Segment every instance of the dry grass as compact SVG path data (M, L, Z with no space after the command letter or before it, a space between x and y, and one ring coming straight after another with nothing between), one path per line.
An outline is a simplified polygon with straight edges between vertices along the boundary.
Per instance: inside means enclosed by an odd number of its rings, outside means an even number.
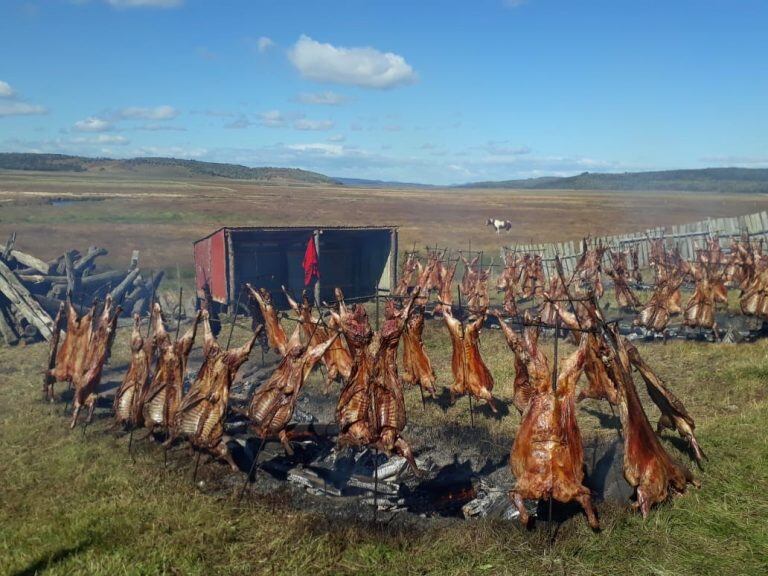
M340 225L391 224L401 226L401 246L435 244L459 249L471 245L494 256L501 245L532 240L539 242L571 240L586 235L623 233L652 227L755 212L768 207L768 197L761 195L735 195L688 193L477 190L453 189L406 190L303 186L268 186L222 179L172 181L110 174L58 174L4 172L0 174L0 238L15 230L19 233L19 246L44 257L55 257L65 247L95 244L109 248L112 263L122 266L130 257L130 249L141 248L146 266L173 268L179 263L186 268L191 267L192 242L223 225ZM497 236L491 227L483 226L487 216L506 217L513 222L512 232ZM101 200L50 206L51 198L73 199L92 198Z

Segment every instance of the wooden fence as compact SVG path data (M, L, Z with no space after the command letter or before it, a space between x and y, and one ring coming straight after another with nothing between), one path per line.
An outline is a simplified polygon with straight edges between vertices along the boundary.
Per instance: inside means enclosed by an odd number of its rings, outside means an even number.
M717 218L686 224L654 228L631 234L590 238L590 243L595 244L599 243L612 249L626 249L633 245L637 247L640 267L645 269L649 263L650 239L664 238L667 248L678 247L683 258L691 260L695 258L695 249L704 246L704 239L708 237L717 237L722 247L727 248L732 238L737 237L746 232L752 237L768 240L768 213L764 211L758 213L730 218ZM556 273L554 263L555 255L559 256L562 262L564 271L568 274L572 273L582 252L582 239L567 242L543 244L520 244L502 247L501 252L502 261L510 252L540 254L542 258L546 276ZM606 251L605 260L610 263L610 257Z

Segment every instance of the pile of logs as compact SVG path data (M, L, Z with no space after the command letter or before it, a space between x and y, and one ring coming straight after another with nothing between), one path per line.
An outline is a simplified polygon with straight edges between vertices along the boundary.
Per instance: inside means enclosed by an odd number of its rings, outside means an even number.
M147 313L153 296L163 277L163 272L142 275L138 265L138 251L134 251L129 268L125 270L100 269L96 267L96 259L107 254L106 248L90 247L85 254L77 250L70 250L52 260L46 261L15 248L17 234L13 233L4 245L0 244L0 341L13 346L20 342L31 343L40 339L50 340L53 329L53 320L59 309L60 304L69 294L73 303L81 314L95 299L104 300L108 294L122 307L124 316Z

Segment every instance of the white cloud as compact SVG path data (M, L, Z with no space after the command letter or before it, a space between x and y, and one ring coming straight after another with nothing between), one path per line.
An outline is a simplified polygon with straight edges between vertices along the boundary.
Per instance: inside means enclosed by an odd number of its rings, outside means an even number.
M47 114L48 110L44 107L39 105L35 105L23 102L13 101L0 101L0 117L15 116L40 115Z
M503 4L507 7L512 8L516 8L521 6L527 2L527 0L503 0Z
M115 144L124 145L129 143L128 138L118 135L101 134L91 137L77 137L72 139L71 142L77 144L101 145L110 144Z
M299 101L306 104L331 105L340 105L348 101L348 98L343 95L330 91L326 91L319 93L303 93L298 96Z
M184 4L184 0L106 0L107 3L112 6L118 8L139 8L143 7L158 8L173 8L178 7Z
M271 48L275 46L275 42L270 38L265 36L260 36L256 41L256 48L259 53L265 53Z
M122 118L131 119L158 120L165 120L172 119L178 116L179 112L174 107L166 105L153 107L130 107L122 109L119 114Z
M340 143L346 141L346 137L342 134L337 134L329 136L326 140L329 142L336 143Z
M281 127L285 125L286 121L284 117L280 111L275 110L271 110L260 114L260 125L267 127Z
M334 126L334 122L329 120L311 120L302 118L295 121L293 126L296 130L309 131L322 131L331 130Z
M8 83L4 81L0 81L0 97L9 98L15 96L15 91Z
M701 158L700 161L709 164L721 166L740 166L763 167L768 166L768 155L756 156L725 155L727 156L706 156Z
M386 89L415 82L418 76L402 56L389 52L384 53L370 47L357 47L353 48L337 47L327 43L320 43L303 34L288 53L289 59L303 77L314 81L361 86L365 88Z
M89 118L75 122L74 127L75 130L81 132L102 132L111 130L113 126L109 121L96 117L87 117Z
M316 153L322 156L328 156L339 157L345 155L345 150L344 146L338 144L324 143L308 143L306 144L294 144L285 146L286 149L299 152L307 152Z

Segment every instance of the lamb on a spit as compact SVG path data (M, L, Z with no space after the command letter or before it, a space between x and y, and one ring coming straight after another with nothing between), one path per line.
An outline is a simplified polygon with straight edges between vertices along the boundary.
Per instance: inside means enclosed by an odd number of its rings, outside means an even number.
M281 324L277 314L277 310L274 306L271 295L265 288L254 289L249 283L246 283L246 287L251 297L257 302L264 320L264 328L267 334L268 344L271 349L278 353L286 345L288 338Z
M277 435L287 454L292 455L293 451L290 444L290 436L286 429L292 418L296 404L306 379L314 367L336 342L339 333L333 333L323 341L313 344L317 340L313 337L308 339L309 344L303 346L300 339L302 325L298 325L284 348L283 357L278 366L270 377L254 394L249 403L247 415L259 437L264 438Z
M552 498L564 504L575 500L584 508L590 528L599 529L599 522L592 504L590 490L583 485L584 473L584 457L582 440L576 417L575 394L576 383L581 374L586 356L586 341L582 341L579 348L563 361L557 381L557 391L552 390L552 377L546 358L542 362L531 357L526 350L521 349L531 380L532 396L525 410L510 453L510 466L516 482L509 494L520 515L521 523L528 524L530 515L524 505L524 499L537 500Z
M75 376L83 373L86 359L93 329L93 319L96 308L95 303L85 315L80 316L73 305L69 297L66 303L66 336L56 352L54 367L46 373L44 392L47 399L53 402L54 394L54 382L68 382L71 386Z
M193 323L182 336L174 341L166 331L160 316L160 306L156 302L154 306L158 319L155 325L155 337L157 356L153 377L147 391L142 400L141 410L143 411L144 424L154 430L159 428L167 430L173 423L183 397L184 380L189 356L193 347L198 327L203 317L203 311L198 312Z
M555 326L557 319L558 313L553 301L558 301L566 296L566 291L561 279L558 275L552 275L549 281L549 285L547 291L542 294L544 301L540 310L540 317L543 324L550 326Z
M546 357L538 347L539 329L538 322L534 320L526 309L524 320L526 325L521 336L505 323L498 313L494 313L498 319L507 343L514 356L514 362L515 376L513 386L513 404L520 414L524 413L534 393L532 382L549 374L549 368ZM531 376L530 369L534 371L533 377Z
M479 273L478 266L480 255L475 256L470 262L460 250L459 255L463 263L464 267L463 275L460 284L462 294L467 295L472 291Z
M211 330L208 311L204 310L202 316L204 332L204 361L189 391L182 399L174 418L166 445L171 444L176 438L186 438L194 448L206 452L227 462L233 471L239 470L228 450L224 433L224 424L231 384L238 369L247 359L257 340L261 327L257 329L249 340L241 347L225 351L216 340Z
M74 428L77 422L80 411L84 405L88 407L87 424L92 421L97 399L97 390L100 383L104 366L111 350L117 325L118 318L122 310L120 306L114 306L111 296L107 295L106 299L101 313L91 334L90 340L87 344L87 350L81 373L75 373L72 381L74 390L73 403L73 414L70 427Z
M405 406L396 367L396 352L400 337L417 294L409 302L403 310L396 312L393 303L388 303L385 311L386 319L380 331L374 335L364 308L356 303L351 310L347 308L341 290L336 288L336 297L339 307L338 312L331 312L349 345L353 358L352 372L341 393L337 406L336 415L339 426L338 446L372 446L382 449L388 454L394 451L407 459L414 472L418 471L411 448L400 434L406 422Z
M526 253L523 257L523 264L524 268L522 282L522 297L526 299L535 297L539 297L544 289L545 276L544 274L542 257L538 254L532 255Z
M301 305L295 301L283 286L282 287L289 304L299 318L301 331L308 346L317 346L327 341L333 336L334 326L326 326L320 317L315 317L312 313L312 305L305 291L302 295ZM324 393L329 393L333 382L348 379L352 368L352 357L343 339L338 339L331 347L326 350L322 358L322 363L326 368Z
M425 322L424 307L416 306L408 320L402 337L403 343L403 381L412 386L417 385L434 398L436 394L435 386L436 376L429 358L426 353L423 338L423 333Z
M120 385L115 394L113 405L115 416L115 424L120 426L134 428L142 425L141 399L146 392L151 373L151 364L154 354L156 342L154 338L146 337L141 333L141 318L139 314L134 314L131 338L131 358L129 366ZM153 314L149 321L150 325L157 322L158 318Z
M414 281L414 277L418 267L418 259L413 251L407 254L400 277L399 277L398 282L393 292L394 295L399 296L403 296L407 295Z
M717 339L718 333L715 314L716 302L723 300L723 295L727 303L727 294L721 294L725 289L722 282L720 273L715 269L717 265L690 263L684 263L684 270L695 279L696 283L694 292L686 305L683 313L685 326L712 329Z
M639 371L646 384L647 391L651 399L662 413L657 424L657 434L661 433L664 428L677 431L680 436L688 442L699 465L705 456L695 436L695 423L693 419L688 413L681 401L668 389L666 385L643 359L634 345L628 342L624 341L630 363Z
M443 311L443 316L452 341L452 356L451 367L454 381L450 389L451 400L455 401L456 396L469 394L477 399L482 399L486 401L493 412L497 412L492 392L494 381L492 376L481 356L479 348L479 333L483 326L486 316L485 309L472 321L465 324L454 317L450 308L446 306Z
M626 347L626 342L620 336L615 326L608 337L613 343L612 349L605 352L606 363L613 380L617 382L619 393L619 411L622 425L625 448L624 453L624 475L628 483L636 489L636 502L632 505L646 517L654 504L664 502L672 494L683 494L689 483L697 487L701 484L694 479L689 469L676 461L666 452L659 439L652 429L641 403L630 372L630 362Z
M606 269L606 273L613 281L614 289L614 293L617 305L621 309L635 309L641 305L640 301L630 288L629 283L629 271L627 267L627 255L623 252L617 252L611 251L612 269Z
M488 284L490 277L492 267L492 263L487 270L479 269L475 278L474 284L467 295L467 307L470 312L474 314L478 314L487 309L490 303Z
M680 302L680 287L683 280L682 275L677 274L658 281L655 290L643 309L638 314L633 323L659 333L666 331L671 316L681 313Z
M584 342L585 349L584 373L587 380L587 386L580 388L576 401L580 402L585 399L606 400L613 405L618 404L618 394L617 385L611 378L602 359L602 347L601 340L596 333L594 320L596 311L591 314L581 314L578 318L575 313L569 311L558 302L552 302L563 323L574 332L577 342ZM582 302L581 310L587 307L594 308L594 304Z
M458 264L458 260L454 260L453 264L447 264L441 262L439 265L441 269L440 274L440 284L438 292L439 300L435 306L434 311L434 315L442 314L443 307L446 306L451 307L453 300L453 293L452 284Z
M573 275L579 278L581 285L594 292L598 299L603 297L604 292L604 287L602 281L602 263L607 247L600 245L592 248L588 248L586 238L583 242L583 251L578 261Z

